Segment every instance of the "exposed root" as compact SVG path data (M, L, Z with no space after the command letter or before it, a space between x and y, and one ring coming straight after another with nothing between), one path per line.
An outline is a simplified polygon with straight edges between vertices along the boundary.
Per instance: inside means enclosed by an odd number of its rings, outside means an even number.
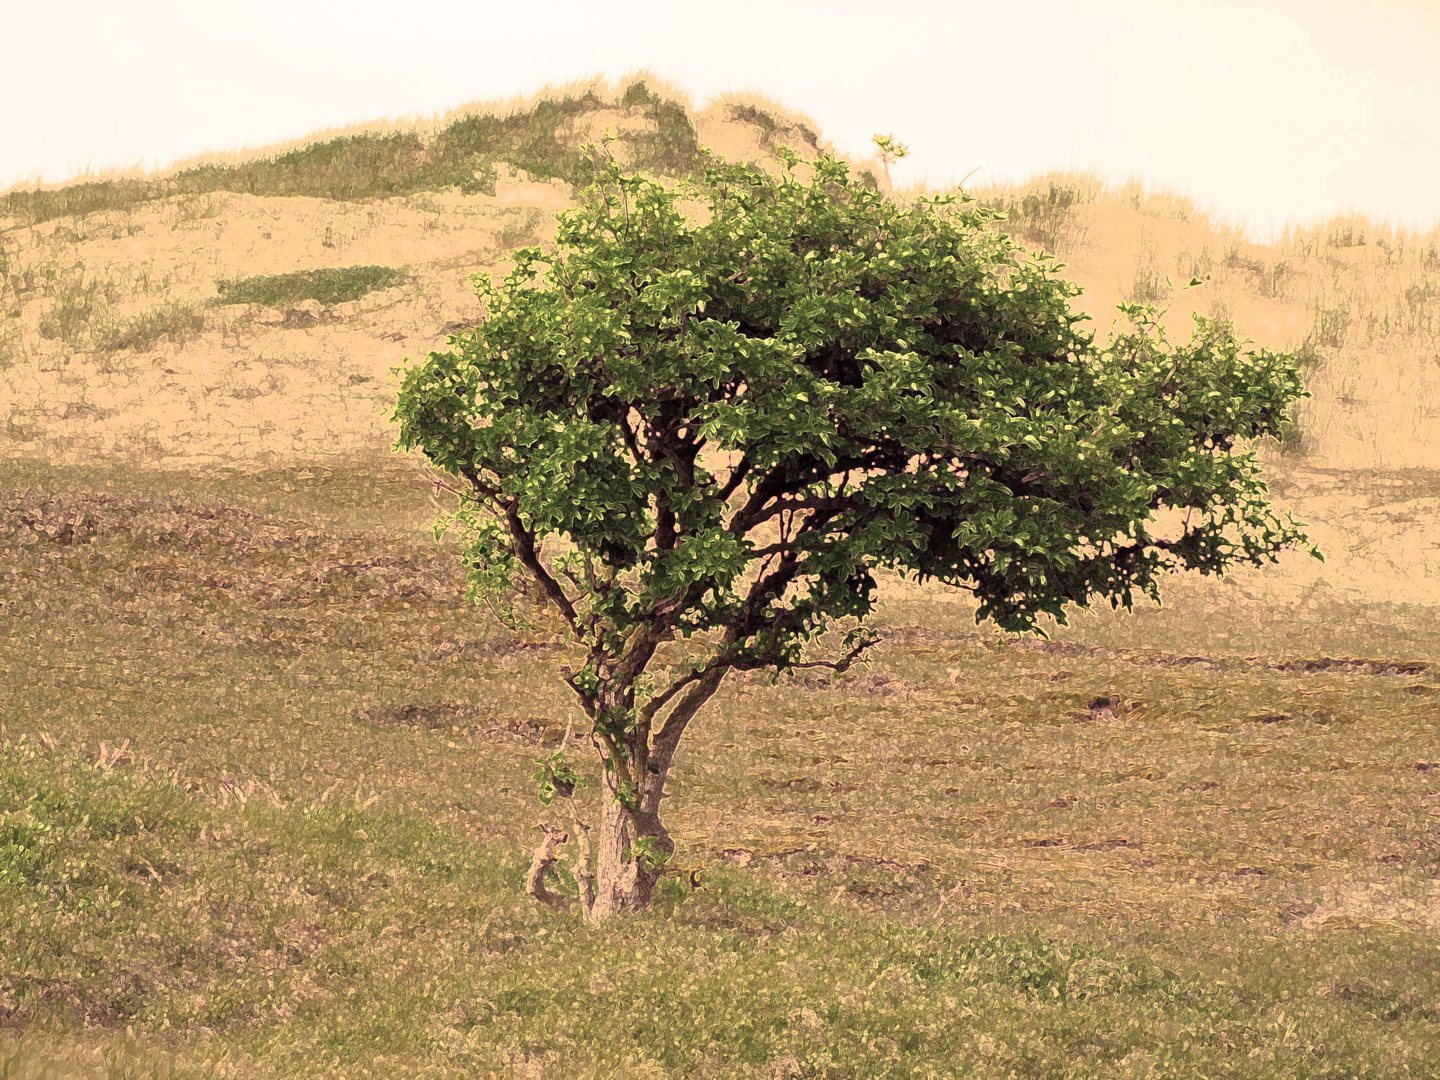
M567 843L569 834L558 832L546 822L537 822L537 826L545 835L545 839L541 845L534 850L532 866L527 877L526 890L528 894L546 905L562 909L569 905L565 897L549 889L544 882L544 876L551 866L559 860L554 848Z
M587 916L593 907L594 900L593 873L591 866L592 849L588 833L590 826L580 821L573 799L568 797L566 801L577 831L578 852L575 861L575 868L573 872L579 887L580 900Z

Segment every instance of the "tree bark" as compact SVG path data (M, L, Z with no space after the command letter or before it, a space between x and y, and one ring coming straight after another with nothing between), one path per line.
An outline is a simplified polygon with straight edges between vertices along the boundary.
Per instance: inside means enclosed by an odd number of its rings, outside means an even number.
M649 764L657 771L646 773L641 782L637 811L633 815L613 800L613 773L604 773L606 801L602 809L601 828L596 869L597 881L596 896L587 918L592 922L600 922L621 911L647 911L659 873L641 869L634 858L624 861L637 839L648 836L655 838L654 851L665 856L673 856L676 845L659 817L665 782L684 728L718 689L726 669L718 669L692 685L673 705L660 731L654 735Z
M648 909L660 873L650 869L642 869L633 852L635 841L646 836L655 837L654 851L663 856L674 855L675 845L658 814L662 778L659 774L647 774L638 811L634 815L613 799L612 774L606 773L606 799L602 807L596 867L596 882L594 902L587 915L590 922L601 923L619 912L640 912Z

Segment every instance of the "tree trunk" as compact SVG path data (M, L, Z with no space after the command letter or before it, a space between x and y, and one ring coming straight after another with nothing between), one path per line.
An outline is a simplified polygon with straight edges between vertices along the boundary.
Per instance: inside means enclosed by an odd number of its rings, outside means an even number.
M618 912L638 912L648 910L659 874L652 870L642 870L633 853L634 842L644 836L656 837L654 849L660 855L674 855L675 844L659 817L659 804L663 782L663 774L649 774L643 787L638 813L632 814L612 799L614 792L611 782L613 774L605 773L605 802L602 808L596 866L596 883L594 901L587 915L589 922L602 922Z
M699 708L715 693L725 673L718 669L693 685L672 710L651 748L650 765L658 771L646 773L641 784L637 811L633 814L616 801L616 774L602 769L600 831L594 869L590 868L589 826L580 823L573 798L563 795L574 818L579 845L574 873L578 881L582 910L587 922L600 923L620 912L647 911L660 873L642 868L632 854L635 842L644 837L655 837L653 849L658 856L673 856L676 845L660 819L660 806L668 773L682 733ZM541 822L547 840L534 853L534 861L527 882L527 892L537 900L556 907L565 907L565 899L545 888L543 877L558 858L553 850L569 837Z
M614 801L614 774L603 773L604 798L597 868L597 890L586 917L592 922L600 922L620 911L647 911L659 873L641 870L633 858L625 863L624 855L630 852L635 841L646 836L655 836L654 851L665 856L673 855L676 846L659 817L665 782L680 740L690 721L716 692L727 670L719 667L689 687L673 707L651 745L650 765L658 771L646 773L641 782L638 810L633 815Z

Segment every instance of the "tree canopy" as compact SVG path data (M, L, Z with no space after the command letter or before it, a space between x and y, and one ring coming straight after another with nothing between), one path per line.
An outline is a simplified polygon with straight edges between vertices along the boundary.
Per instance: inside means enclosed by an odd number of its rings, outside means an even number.
M587 916L647 906L656 867L674 849L657 811L679 735L727 673L817 663L842 670L876 640L864 630L880 567L973 592L977 615L1013 632L1040 631L1038 618L1100 597L1129 608L1136 592L1158 599L1158 579L1177 568L1217 574L1236 563L1260 564L1307 537L1271 512L1249 440L1276 435L1287 407L1304 394L1296 357L1243 350L1229 329L1201 317L1188 346L1170 346L1151 307L1121 306L1130 328L1099 351L1067 304L1080 290L987 225L998 216L961 194L901 206L852 181L844 163L825 155L805 164L786 150L784 176L717 160L674 190L604 160L581 208L561 215L552 255L524 247L500 287L475 274L486 317L405 375L397 401L398 449L415 449L460 482L458 507L435 526L464 530L471 592L516 626L513 588L528 580L586 653L583 665L561 670L585 714L612 800L602 827L598 897L593 893L584 825L576 871ZM572 800L576 775L557 753L545 766L543 795ZM837 621L855 622L831 661L807 660L806 646ZM656 650L678 636L703 642L701 656L662 664ZM1176 536L1153 535L1153 515L1171 507L1187 514ZM693 225L681 211L684 198L704 204Z

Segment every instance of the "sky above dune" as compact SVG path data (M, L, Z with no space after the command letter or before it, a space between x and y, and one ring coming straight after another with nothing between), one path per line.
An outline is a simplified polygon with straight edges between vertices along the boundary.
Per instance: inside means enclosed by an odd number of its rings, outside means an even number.
M890 170L896 185L1023 180L1053 168L1085 169L1117 184L1130 179L1192 198L1200 209L1264 242L1288 223L1310 225L1350 212L1423 233L1440 222L1440 4L1432 0L893 0L886 5L838 0L727 0L723 3L639 0L623 4L417 0L408 5L322 0L233 0L221 5L179 0L9 0L5 17L6 59L0 66L0 189L119 169L155 170L197 154L242 150L365 121L429 118L470 101L496 101L595 76L613 81L645 67L690 95L696 108L720 94L755 92L812 118L839 152L869 157L874 133L892 133L911 153Z

